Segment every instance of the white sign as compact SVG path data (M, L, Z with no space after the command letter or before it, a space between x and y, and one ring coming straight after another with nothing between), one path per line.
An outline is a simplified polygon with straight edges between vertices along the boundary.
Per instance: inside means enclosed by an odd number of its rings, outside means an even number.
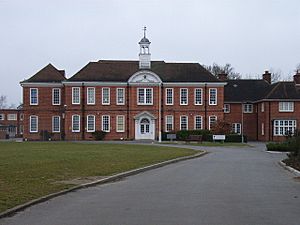
M225 141L225 135L213 135L213 140L218 140Z

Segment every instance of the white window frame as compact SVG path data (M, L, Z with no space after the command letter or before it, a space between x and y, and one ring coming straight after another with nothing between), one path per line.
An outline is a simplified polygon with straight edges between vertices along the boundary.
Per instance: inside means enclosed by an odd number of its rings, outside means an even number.
M10 121L17 121L17 114L15 113L10 113L12 114L7 114L7 120Z
M174 88L166 88L165 92L166 98L165 99L166 105L173 105L174 103ZM168 91L171 91L171 96L168 95ZM171 99L171 102L168 103L168 99Z
M197 130L202 130L203 128L203 117L200 115L195 115L194 118L194 129ZM200 128L197 128L197 118L200 118L200 126L201 124Z
M52 116L52 132L55 133L59 133L61 129L61 117L59 116ZM55 125L54 121L55 123L55 118L58 118L58 130L54 129L56 128Z
M274 129L273 127L274 136L287 136L286 131L291 130L293 134L296 131L297 127L297 120L290 119L292 120L286 119L288 120L274 120L273 125ZM292 123L292 125L289 124ZM288 129L289 128L291 129Z
M241 132L241 128L242 130L241 123L232 123L232 132L236 134L239 134L240 136Z
M125 88L117 88L116 91L116 105L125 105ZM122 96L119 96L119 91L121 91L122 89L123 94L122 92ZM122 99L122 101L118 101L121 99Z
M38 95L39 97L38 88L30 88L30 105L38 105L39 101ZM36 90L36 103L32 102L32 96L33 98L32 94L32 90Z
M22 121L24 120L24 114L22 113L20 113L19 117L21 122Z
M284 102L279 102L279 112L294 112L294 102L288 102L282 101Z
M261 105L261 112L264 112L265 110L264 102L262 102Z
M243 104L243 113L253 113L253 106L254 108L253 104L250 104L246 103L248 104Z
M1 121L5 120L5 114L0 114L0 120L3 120Z
M137 88L137 105L153 105L153 88ZM146 94L147 94L147 90L150 90L151 92L151 102L147 103L147 99ZM140 100L139 96L140 90L143 90L143 102L138 101Z
M29 129L30 127L29 131L30 129L30 133L38 133L38 116L32 115L30 117ZM36 129L33 130L32 127L32 121L34 117L36 120Z
M110 116L108 115L102 115L101 126L102 124L101 130L105 132L110 132ZM108 129L106 129L108 130L104 129L104 117L107 117L108 119Z
M95 121L96 123L95 119L95 115L87 115L87 117L86 124L87 122L86 127L87 132L95 132ZM93 124L92 129L90 129L89 124L89 118L93 118Z
M213 116L215 119L215 124L217 121L217 116L213 115L209 116L209 130L211 130L212 126L212 121L211 120Z
M75 133L79 133L80 131L80 118L81 120L80 115L74 114L76 115L72 115L72 132ZM78 130L74 130L74 117L78 117Z
M72 104L75 105L79 105L81 100L80 97L80 90L81 92L80 87L72 87ZM77 100L74 98L77 97L77 96L75 96L75 90L78 90L78 96L78 101L74 101Z
M103 87L102 90L102 105L110 105L110 88L108 87ZM106 93L108 94L108 98L106 99L108 99L106 103L104 96L104 92L105 90L109 91Z
M264 136L265 134L265 127L263 122L261 125L261 135Z
M165 118L165 131L168 132L175 130L174 129L174 116L172 115L166 115ZM167 123L169 122L168 119L168 118L171 118L171 123ZM171 129L168 129L168 125L171 125Z
M87 105L95 105L95 87L87 87L87 97L86 95L87 101Z
M61 105L61 89L59 88L53 88L52 91L52 105ZM58 103L56 103L57 98L56 100L55 98L55 91L57 91L58 89Z
M203 89L201 88L195 88L194 91L194 105L203 105ZM201 102L197 101L197 94L196 94L200 89L200 101Z
M120 133L121 132L125 132L125 116L123 115L117 115L116 118L116 132ZM123 122L121 125L119 122L119 118L122 118ZM122 129L119 129L119 125L123 126L122 127Z
M182 118L185 117L186 117L186 129L184 129L184 130L188 130L189 126L188 128L188 116L187 115L184 115L180 116L180 130L183 130L182 127Z
M188 105L188 88L180 88L180 105ZM185 103L181 100L183 100L182 97L183 99L182 92L183 91L186 90L186 103Z
M224 104L224 113L230 113L230 104Z
M209 105L217 105L217 99L218 93L217 92L217 88L209 88ZM212 91L216 91L215 92L214 96L212 95ZM215 98L214 100L212 99Z

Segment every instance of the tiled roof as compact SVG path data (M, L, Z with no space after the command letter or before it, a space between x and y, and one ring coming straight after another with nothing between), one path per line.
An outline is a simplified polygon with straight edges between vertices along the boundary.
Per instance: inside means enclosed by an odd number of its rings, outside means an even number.
M225 86L224 95L224 101L227 102L237 102L256 101L263 98L267 93L271 84L268 83L264 80L250 80L242 79L240 80L227 80L227 85Z
M274 84L273 84L270 86L268 94L265 97L265 99L300 99L300 87L297 87L294 82L278 82Z
M34 75L28 79L23 82L60 82L66 79L64 75L65 74L64 70L59 70L55 68L52 64L49 64L39 71Z
M102 81L123 82L127 82L130 77L136 72L139 71L139 61L128 61L106 60L101 60L97 62L90 62L83 68L68 80L71 81ZM151 61L151 71L159 75L163 82L218 82L220 81L198 63L167 63L163 61Z

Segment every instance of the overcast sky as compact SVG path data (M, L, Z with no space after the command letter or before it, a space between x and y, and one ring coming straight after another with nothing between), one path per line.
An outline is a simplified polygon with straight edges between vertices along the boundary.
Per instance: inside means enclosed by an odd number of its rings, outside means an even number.
M249 1L237 0L98 0L83 0L79 1L55 0L50 1L36 0L0 0L0 95L6 95L9 103L17 104L22 101L20 81L28 78L50 62L59 69L65 69L68 78L89 62L101 59L128 59L137 60L139 48L137 43L142 38L142 26L147 26L147 35L151 42L150 51L154 60L163 60L171 62L198 62L202 64L210 65L215 62L221 64L230 63L236 71L246 76L251 75L255 78L267 69L281 70L285 76L291 76L300 60L300 0L253 0Z

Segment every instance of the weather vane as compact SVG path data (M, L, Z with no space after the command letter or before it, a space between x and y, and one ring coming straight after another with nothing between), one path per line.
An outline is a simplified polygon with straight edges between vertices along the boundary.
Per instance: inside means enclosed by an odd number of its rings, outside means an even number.
M144 37L146 37L146 29L147 29L145 25L143 29L144 33Z

